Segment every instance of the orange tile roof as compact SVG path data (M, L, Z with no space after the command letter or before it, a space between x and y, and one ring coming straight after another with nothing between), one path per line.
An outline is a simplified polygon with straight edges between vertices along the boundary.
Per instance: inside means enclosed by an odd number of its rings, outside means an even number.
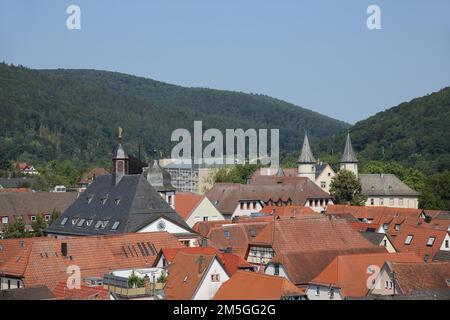
M450 262L415 263L411 263L389 262L389 267L391 272L394 272L395 276L396 285L399 286L403 294L410 294L414 292L433 290L450 290L449 284L446 282L450 277Z
M230 224L232 222L229 220L217 220L213 221L202 221L196 222L192 228L192 230L204 237L207 237L210 232L211 229L215 227L219 227L222 225L226 224Z
M70 237L63 239L56 239L49 237L5 240L0 240L1 249L0 254L0 273L12 276L23 278L25 286L45 285L52 291L60 281L66 281L68 276L66 272L68 266L75 265L80 267L83 279L91 277L101 277L112 270L152 266L158 250L163 247L183 247L174 235L164 232L153 232L151 233L135 233L107 236ZM63 257L61 253L61 246L62 242L67 243L68 251L68 257ZM142 243L147 244L148 256L144 250L139 248ZM153 248L151 251L148 244Z
M299 216L294 219L280 219L268 224L268 226L254 238L251 245L271 246L276 252L297 251L307 252L311 251L365 248L370 248L374 246L358 232L353 229L345 220L330 220L326 217L319 215L307 215L303 216Z
M109 296L108 291L101 286L92 286L81 285L79 289L68 289L66 282L61 282L54 288L53 293L56 299L73 300L108 300Z
M187 220L194 210L201 202L204 198L204 196L191 193L177 193L175 199L175 209L178 214L185 220Z
M7 193L18 193L31 192L31 189L25 188L9 188L5 189L0 189L0 192Z
M267 222L255 222L253 223L244 223L226 224L211 229L207 237L209 238L211 246L221 249L233 248L231 252L238 255L245 260L249 245L268 224Z
M201 283L202 280L206 274L209 267L216 258L216 254L211 254L191 253L180 251L176 255L172 263L166 269L168 273L167 282L164 290L167 300L192 300L197 289ZM201 255L204 259L203 269L201 271L199 263Z
M242 258L237 255L230 253L225 253L216 248L212 247L186 247L184 248L162 248L161 250L166 260L170 263L172 263L175 257L178 252L184 252L186 253L211 255L214 254L218 257L230 275L234 274L238 269L245 268L250 268L253 266Z
M213 300L279 300L287 296L305 296L305 291L296 287L286 279L282 277L265 275L264 274L246 271L237 271L231 278L220 287Z
M431 262L432 257L439 251L442 244L448 232L443 230L439 230L431 228L426 228L415 226L406 226L396 235L391 237L394 247L400 252L413 252L424 258L427 254ZM429 238L434 236L435 240L432 246L427 245ZM413 236L411 243L409 245L405 243L406 240L409 235Z
M421 262L420 256L410 253L372 253L369 254L340 255L333 259L331 263L316 277L310 283L315 284L335 287L340 288L342 297L361 297L366 296L369 290L367 285L367 281L371 274L367 271L370 266L378 266L380 271L386 261L401 262Z

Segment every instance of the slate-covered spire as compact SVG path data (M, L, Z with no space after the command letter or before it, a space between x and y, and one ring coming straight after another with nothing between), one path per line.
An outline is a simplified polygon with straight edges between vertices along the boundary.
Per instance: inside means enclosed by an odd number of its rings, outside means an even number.
M158 160L154 160L153 166L149 166L147 173L147 179L150 184L159 192L170 191L174 191L175 189L171 183L171 178L170 173L161 167Z
M129 172L129 159L124 150L120 142L122 138L122 132L123 132L122 128L119 128L118 133L118 137L119 143L113 154L112 163L113 161L113 169L112 171L113 177L112 181L115 186L119 183L123 176L127 175Z
M307 133L305 133L304 141L300 156L299 155L298 162L298 163L309 164L314 164L316 163L316 159L315 159L311 150L308 138Z
M355 154L353 150L352 144L350 136L350 132L348 132L345 147L344 152L341 159L341 163L358 163L358 161Z

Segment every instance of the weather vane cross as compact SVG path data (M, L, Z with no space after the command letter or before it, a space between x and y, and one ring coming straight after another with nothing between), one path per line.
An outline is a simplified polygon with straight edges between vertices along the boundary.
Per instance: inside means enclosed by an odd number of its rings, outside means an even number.
M118 139L122 139L123 130L122 127L118 127Z

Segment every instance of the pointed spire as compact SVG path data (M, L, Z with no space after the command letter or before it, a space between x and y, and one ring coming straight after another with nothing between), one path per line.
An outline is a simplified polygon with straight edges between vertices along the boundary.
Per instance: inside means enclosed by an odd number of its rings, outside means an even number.
M345 147L344 152L341 159L341 163L357 163L358 161L355 154L353 150L352 144L350 136L350 131L348 131Z
M311 150L307 134L306 132L303 145L300 156L298 159L298 163L302 163L309 164L316 163L316 161Z

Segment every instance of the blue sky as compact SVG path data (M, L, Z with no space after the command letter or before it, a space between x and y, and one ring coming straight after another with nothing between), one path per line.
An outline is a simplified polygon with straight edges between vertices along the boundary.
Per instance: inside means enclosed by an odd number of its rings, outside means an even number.
M185 86L195 86L267 94L336 118L353 123L399 103L436 91L450 84L450 1L446 0L277 0L134 0L130 1L108 0L0 0L0 60L33 68L85 68L118 71ZM382 30L369 31L366 26L367 8L371 3L381 7ZM66 27L66 9L72 3L81 7L81 30L69 31Z

